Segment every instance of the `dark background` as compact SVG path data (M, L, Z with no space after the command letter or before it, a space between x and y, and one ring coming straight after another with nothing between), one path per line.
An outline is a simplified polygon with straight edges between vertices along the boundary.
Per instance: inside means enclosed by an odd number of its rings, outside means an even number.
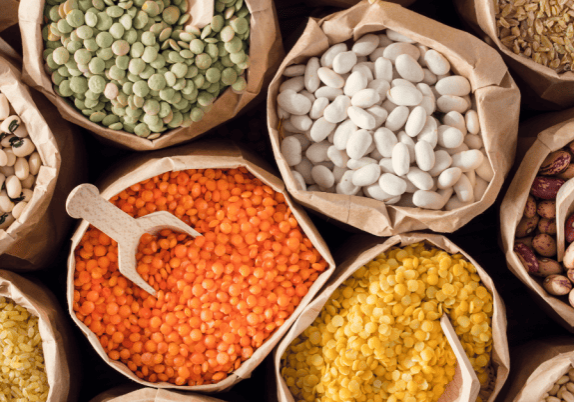
M529 340L555 335L568 335L569 333L548 317L533 300L523 284L507 269L504 255L499 246L499 206L506 189L504 187L495 205L455 233L445 235L472 256L491 276L506 305L508 324L508 339L511 351ZM131 382L126 378L105 364L95 352L82 333L69 318L78 345L81 373L75 373L71 381L80 382L80 402L87 402L99 393L115 386ZM205 137L217 136L232 139L254 150L270 162L274 163L265 126L265 103L262 99L246 113L209 133ZM300 0L275 0L282 35L286 52L291 48L302 31L309 16L321 17L338 10L330 7L310 8ZM251 378L241 382L229 392L218 394L219 398L231 402L274 400L271 357L268 357L253 373ZM116 162L132 153L103 145L84 129L84 138L88 156L88 180L93 183ZM40 281L50 288L58 298L63 310L67 311L65 295L66 275L66 261L70 246L68 242L62 249L57 260L52 263L48 269L23 276ZM452 27L465 29L449 0L418 0L410 8L415 11ZM333 251L343 246L353 233L312 214L312 219ZM17 47L19 40L19 31L14 27L1 35ZM529 111L523 111L521 121L537 113Z

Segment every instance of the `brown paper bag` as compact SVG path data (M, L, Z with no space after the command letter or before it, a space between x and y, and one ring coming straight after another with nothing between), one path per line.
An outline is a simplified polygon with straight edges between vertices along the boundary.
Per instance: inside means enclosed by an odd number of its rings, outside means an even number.
M552 69L536 63L532 59L517 55L501 43L497 35L494 2L490 0L455 0L454 4L460 16L476 33L479 37L498 50L516 78L523 95L523 102L530 108L540 110L558 110L574 106L574 72L567 72L559 75Z
M42 268L51 263L71 225L72 221L64 211L64 200L71 189L84 178L85 168L84 151L77 132L70 123L61 120L50 103L45 98L22 83L20 71L0 54L0 91L6 95L12 107L26 125L30 136L42 158L43 164L38 175L33 197L24 214L6 230L0 230L0 267L22 271ZM4 41L0 40L0 48L10 48Z
M18 10L19 2L16 0L0 0L0 8L2 9L2 13L0 15L0 32L1 32L13 26L18 23Z
M574 108L562 112L542 115L521 125L519 142L531 143L534 136L536 138L522 160L502 202L500 212L501 237L508 268L535 294L536 299L543 302L542 307L555 319L569 331L574 332L574 309L567 303L558 298L547 293L541 285L541 281L529 275L514 250L514 244L516 228L522 217L527 198L533 181L543 161L548 154L565 146L574 139Z
M67 402L74 401L79 390L77 352L69 326L65 318L65 314L61 309L54 295L49 290L18 275L8 271L0 270L0 296L9 298L19 305L25 308L33 315L39 318L38 324L41 337L47 376L50 389L47 402ZM72 379L72 372L76 377Z
M143 388L130 392L128 392L138 387L128 386L120 386L106 391L92 399L90 402L224 402L219 399L199 394L189 393L180 393L161 389L149 388Z
M233 118L256 97L268 84L284 54L275 7L272 0L244 0L251 12L250 28L251 32L249 49L251 65L246 72L247 88L240 94L234 93L230 87L218 97L212 109L200 122L194 123L188 128L178 128L164 132L159 138L151 141L128 132L111 130L90 121L72 104L57 95L54 91L50 76L44 71L44 61L42 55L44 48L41 30L43 22L43 12L45 0L21 0L19 11L19 23L22 37L24 60L24 81L42 92L54 104L65 119L89 130L101 138L103 142L124 148L140 151L159 149L188 141Z
M457 246L446 238L440 235L419 233L408 233L391 237L385 240L363 235L355 236L342 249L341 253L336 259L338 263L337 271L320 293L304 310L274 351L273 359L277 386L277 395L279 402L293 402L294 399L281 374L281 358L291 343L295 339L317 318L325 304L336 289L359 268L368 263L381 253L387 251L393 246L402 247L418 242L425 241L452 254L460 253L475 266L483 284L492 294L494 307L492 321L492 327L493 347L491 361L496 376L488 402L493 402L507 379L510 365L509 351L506 333L506 315L504 303L495 288L492 280L483 268L479 266L477 262ZM446 389L440 401L447 402L454 401L459 394L458 389L453 389L463 385L456 381L456 376ZM445 398L446 394L452 395L453 399Z
M434 21L394 4L383 2L371 5L364 0L351 9L333 14L320 21L310 19L303 34L281 65L270 86L268 100L268 124L274 153L283 178L289 192L302 204L329 217L378 236L388 236L413 230L428 229L440 232L454 232L492 205L513 162L518 124L520 94L501 58L491 49L472 36ZM280 134L277 129L279 125L276 106L276 100L284 69L291 64L303 63L312 56L321 54L330 46L352 38L356 40L366 33L379 31L385 28L390 28L440 52L449 60L455 72L469 78L476 100L484 144L495 174L482 200L454 211L437 211L388 205L371 198L319 192L301 191L280 151Z
M360 0L305 0L305 2L308 6L312 7L329 6L343 8L348 8L353 6L357 4ZM413 4L417 0L389 0L389 2L398 4L404 7L407 7ZM381 0L373 0L376 1L383 1Z
M501 400L505 402L537 402L541 400L543 395L551 388L558 379L574 366L574 346L571 337L555 337L547 339L531 341L513 350L512 354L513 366L508 382L510 385L506 393Z
M195 386L178 386L167 383L151 383L140 379L121 362L112 360L107 356L96 335L91 332L88 327L78 320L73 310L75 257L74 251L89 225L82 220L72 238L72 247L68 261L68 275L67 294L69 311L75 321L100 356L112 367L134 381L146 386L206 392L217 392L226 390L244 378L248 378L257 365L266 357L302 311L334 271L335 264L326 244L302 208L291 201L290 197L285 193L283 184L280 179L273 175L262 161L233 144L220 141L202 141L181 147L134 157L122 164L108 177L104 179L99 187L102 196L108 199L134 184L169 171L179 171L188 169L227 168L246 167L252 174L277 191L285 194L286 201L303 230L330 266L320 275L289 319L246 361L234 372L225 379L216 384Z

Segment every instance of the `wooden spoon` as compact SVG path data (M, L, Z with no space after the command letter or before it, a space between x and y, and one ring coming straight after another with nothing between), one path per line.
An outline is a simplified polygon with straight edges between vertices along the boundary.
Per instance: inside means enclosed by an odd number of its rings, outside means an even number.
M119 272L151 295L155 295L156 291L138 273L136 269L136 253L142 235L146 233L155 234L161 230L168 229L188 234L193 237L202 235L176 217L168 212L164 211L157 212L135 219L100 196L98 188L91 184L83 184L76 187L67 198L66 207L68 214L72 217L77 219L82 218L100 230L118 243L119 263Z
M565 243L565 223L568 217L574 210L574 179L569 179L559 190L556 199L556 213L557 247L557 259L559 262L563 261L566 246Z
M464 350L447 314L443 314L440 323L444 333L455 354L457 361L456 373L452 381L447 386L443 395L439 398L439 402L447 401L466 402L473 402L477 399L480 389L480 383L476 374Z

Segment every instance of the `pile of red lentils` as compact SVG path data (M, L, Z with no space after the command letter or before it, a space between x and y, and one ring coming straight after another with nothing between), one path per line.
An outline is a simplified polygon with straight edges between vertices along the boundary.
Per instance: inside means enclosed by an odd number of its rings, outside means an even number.
M111 359L123 362L140 378L153 383L160 382L191 386L216 383L225 378L253 354L294 311L313 283L328 265L303 232L283 196L256 178L244 168L231 169L196 169L166 173L134 185L109 200L115 205L135 218L157 211L169 211L203 235L194 239L187 235L165 230L154 236L147 234L142 236L136 257L138 273L158 292L154 298L119 273L117 243L91 225L75 250L74 297L73 307L78 319L97 335L103 348Z

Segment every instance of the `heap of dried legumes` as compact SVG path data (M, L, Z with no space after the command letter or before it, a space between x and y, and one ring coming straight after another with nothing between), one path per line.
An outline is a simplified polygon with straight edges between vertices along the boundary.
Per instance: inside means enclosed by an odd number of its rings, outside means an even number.
M573 40L574 36L574 8L574 1L570 0L563 1L547 0L538 1L526 0L500 0L494 2L494 10L496 18L497 34L503 44L516 54L529 58L540 64L553 69L558 73L574 70L574 64L573 60L574 50Z
M26 402L31 401L42 402L47 401L49 390L48 379L45 371L42 341L38 326L38 318L31 315L26 309L3 297L0 297L0 349L2 353L0 360L0 401L19 402Z
M196 385L217 383L241 365L290 316L327 264L303 232L282 195L263 183L244 168L194 170L166 173L134 185L109 200L131 216L138 217L157 211L169 211L203 235L194 239L186 235L164 230L158 236L142 235L137 256L137 270L144 279L158 291L154 298L121 275L118 270L117 243L94 227L88 229L75 251L76 269L74 276L74 310L78 318L96 334L109 357L124 362L138 377L151 382L167 382L178 385Z
M281 373L296 401L346 401L437 402L456 373L456 357L441 328L439 321L444 312L448 314L481 384L478 402L487 400L493 388L494 372L491 364L493 299L491 293L482 284L476 268L460 254L452 255L435 247L420 242L401 248L393 248L360 268L336 289L313 323L293 341L282 357Z

